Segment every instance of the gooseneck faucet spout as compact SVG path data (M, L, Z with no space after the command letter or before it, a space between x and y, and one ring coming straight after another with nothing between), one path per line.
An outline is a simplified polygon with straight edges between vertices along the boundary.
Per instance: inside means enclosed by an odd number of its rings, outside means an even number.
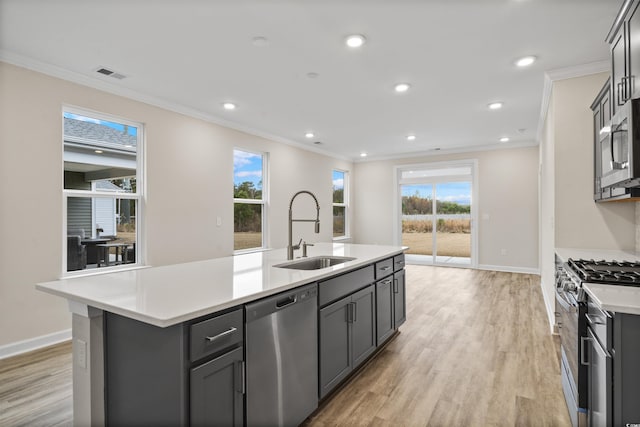
M303 190L298 192L293 195L290 201L289 207L288 226L288 235L287 258L288 260L292 260L294 257L294 250L299 249L300 247L300 243L297 245L293 245L292 240L292 226L293 222L314 222L315 226L314 232L319 234L320 228L320 224L319 215L320 207L317 198L311 191ZM292 209L293 203L297 196L304 193L310 195L314 200L316 204L317 215L315 219L293 219Z

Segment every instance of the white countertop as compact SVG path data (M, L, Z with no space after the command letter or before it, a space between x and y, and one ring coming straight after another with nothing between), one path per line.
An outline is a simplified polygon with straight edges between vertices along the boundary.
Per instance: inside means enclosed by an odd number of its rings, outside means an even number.
M632 251L615 250L595 249L562 248L556 248L555 251L562 261L565 262L570 258L577 259L616 261L640 261L640 254L636 252Z
M631 286L608 285L602 284L582 284L589 296L601 309L612 312L640 315L640 288Z
M161 327L166 327L235 306L360 267L402 252L404 248L399 246L364 245L331 243L317 243L310 250L310 257L324 255L352 257L357 259L342 264L322 269L309 271L272 267L286 261L286 249L278 249L188 263L157 267L153 267L88 276L70 278L37 284L36 289L80 303Z

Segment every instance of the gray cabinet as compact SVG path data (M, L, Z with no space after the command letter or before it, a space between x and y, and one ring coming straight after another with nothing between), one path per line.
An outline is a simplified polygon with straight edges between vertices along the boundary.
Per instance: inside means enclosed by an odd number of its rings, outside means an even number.
M591 106L593 114L593 128L594 136L593 140L594 154L594 179L593 184L595 201L610 198L610 188L603 189L601 184L602 168L602 147L603 140L609 139L609 133L603 128L610 125L611 113L610 90L610 79L608 79Z
M354 369L376 350L375 300L375 287L371 285L363 289L339 300L319 310L320 348L320 377L319 394L321 398L325 396L348 375Z
M390 276L377 282L376 285L376 311L377 339L377 345L379 346L390 337L392 336L395 330L394 325L394 317L393 308L394 304L393 300L394 294L393 277Z
M405 282L406 278L404 269L394 273L393 278L394 308L394 329L396 329L406 321L406 307Z
M244 407L243 348L239 347L192 369L190 373L190 426L211 426L215 425L234 426L242 426L244 421L243 411Z
M243 311L239 308L211 316L163 328L111 313L105 313L105 416L108 425L171 425L175 426L200 425L244 425Z

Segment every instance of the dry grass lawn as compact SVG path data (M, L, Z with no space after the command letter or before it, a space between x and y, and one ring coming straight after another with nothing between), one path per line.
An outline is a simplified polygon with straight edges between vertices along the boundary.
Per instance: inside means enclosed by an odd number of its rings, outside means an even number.
M260 247L262 246L262 234L259 232L234 232L234 250L239 250Z
M466 233L457 233L437 232L437 238L438 256L466 257L470 257L471 243L471 235ZM410 247L406 254L428 255L432 255L432 233L402 233L402 244Z

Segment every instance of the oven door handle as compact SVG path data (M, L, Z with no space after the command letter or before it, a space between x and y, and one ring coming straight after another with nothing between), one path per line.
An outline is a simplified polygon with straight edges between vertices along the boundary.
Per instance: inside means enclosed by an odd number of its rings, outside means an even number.
M556 292L557 296L558 296L557 300L565 310L570 310L575 308L574 306L567 301L564 297L561 292Z
M585 359L586 351L584 343L592 341L592 337L581 336L580 339L580 349L581 353L580 358L580 364L584 366L589 366L589 361Z

